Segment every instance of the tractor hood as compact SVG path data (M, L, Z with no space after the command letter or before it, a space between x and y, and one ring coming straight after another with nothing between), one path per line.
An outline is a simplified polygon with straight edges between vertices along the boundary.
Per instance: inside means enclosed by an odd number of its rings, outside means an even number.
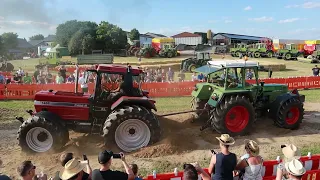
M35 101L51 103L49 102L73 103L74 104L89 104L89 100L90 94L78 93L77 94L73 92L57 91L50 90L48 91L41 91L37 93L36 94L34 99Z

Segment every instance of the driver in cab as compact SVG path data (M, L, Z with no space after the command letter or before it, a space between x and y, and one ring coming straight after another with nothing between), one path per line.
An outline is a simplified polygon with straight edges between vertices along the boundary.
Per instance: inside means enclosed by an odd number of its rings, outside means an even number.
M231 72L231 73L227 73L227 71L225 68L224 71L220 77L222 80L226 80L224 79L227 78L227 87L230 88L234 88L238 86L237 79L235 75L235 73L232 69ZM230 70L228 71L230 72Z

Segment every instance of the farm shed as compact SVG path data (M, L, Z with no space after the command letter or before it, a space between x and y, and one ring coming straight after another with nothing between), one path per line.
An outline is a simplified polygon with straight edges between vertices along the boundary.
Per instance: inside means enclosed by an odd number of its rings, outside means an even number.
M183 44L190 45L195 45L202 44L202 36L198 34L195 34L187 32L185 32L172 36L173 39L174 37L175 45Z
M140 39L140 47L147 46L151 46L153 37L145 34L140 34L139 41Z
M234 34L224 33L217 33L212 37L213 41L213 45L231 45L239 43L251 44L260 42L262 40L266 38L264 37L253 36L243 35Z

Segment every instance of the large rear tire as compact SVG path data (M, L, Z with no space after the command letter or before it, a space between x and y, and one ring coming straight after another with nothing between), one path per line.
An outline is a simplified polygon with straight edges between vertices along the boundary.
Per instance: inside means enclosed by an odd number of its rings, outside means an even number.
M40 153L47 152L53 150L58 150L62 148L64 144L62 142L62 134L58 126L55 126L52 122L48 121L44 118L36 116L32 116L32 117L25 121L23 123L20 127L18 131L18 134L17 138L20 146L23 152L24 151L30 153L36 153L34 152Z
M255 120L255 112L253 107L249 100L246 96L242 95L233 95L225 97L223 101L219 104L213 112L212 123L213 128L220 134L226 133L232 135L232 136L243 135L247 134L252 127Z
M159 141L161 134L160 123L156 116L151 111L139 106L128 106L121 108L117 109L110 114L104 124L103 131L103 135L105 139L105 144L113 143L115 142L120 149L126 152L131 152L152 144Z
M301 103L298 99L292 98L290 98L290 99L283 103L279 110L277 114L277 119L274 121L277 126L282 128L289 129L293 130L298 129L302 121L304 113L303 103Z

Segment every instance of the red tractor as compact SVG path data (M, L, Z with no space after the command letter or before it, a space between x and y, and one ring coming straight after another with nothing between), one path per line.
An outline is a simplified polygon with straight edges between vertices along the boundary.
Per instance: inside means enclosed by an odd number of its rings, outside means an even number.
M75 86L75 92L70 92L49 90L37 92L34 99L35 113L31 110L27 111L31 116L29 119L25 120L21 117L16 117L22 124L19 129L17 138L23 151L30 152L46 152L50 150L57 150L63 147L69 140L69 130L82 133L91 134L99 134L103 136L106 144L111 144L115 142L120 149L126 152L133 151L154 143L158 141L161 134L160 123L157 117L152 110L157 111L154 100L151 100L148 96L148 92L140 89L140 79L142 70L130 66L110 65L96 65L93 70L87 70L84 75L85 79L94 74L95 76L95 92L91 94L77 92L78 83ZM117 90L113 90L107 85L115 81L115 76L122 80L120 81Z

